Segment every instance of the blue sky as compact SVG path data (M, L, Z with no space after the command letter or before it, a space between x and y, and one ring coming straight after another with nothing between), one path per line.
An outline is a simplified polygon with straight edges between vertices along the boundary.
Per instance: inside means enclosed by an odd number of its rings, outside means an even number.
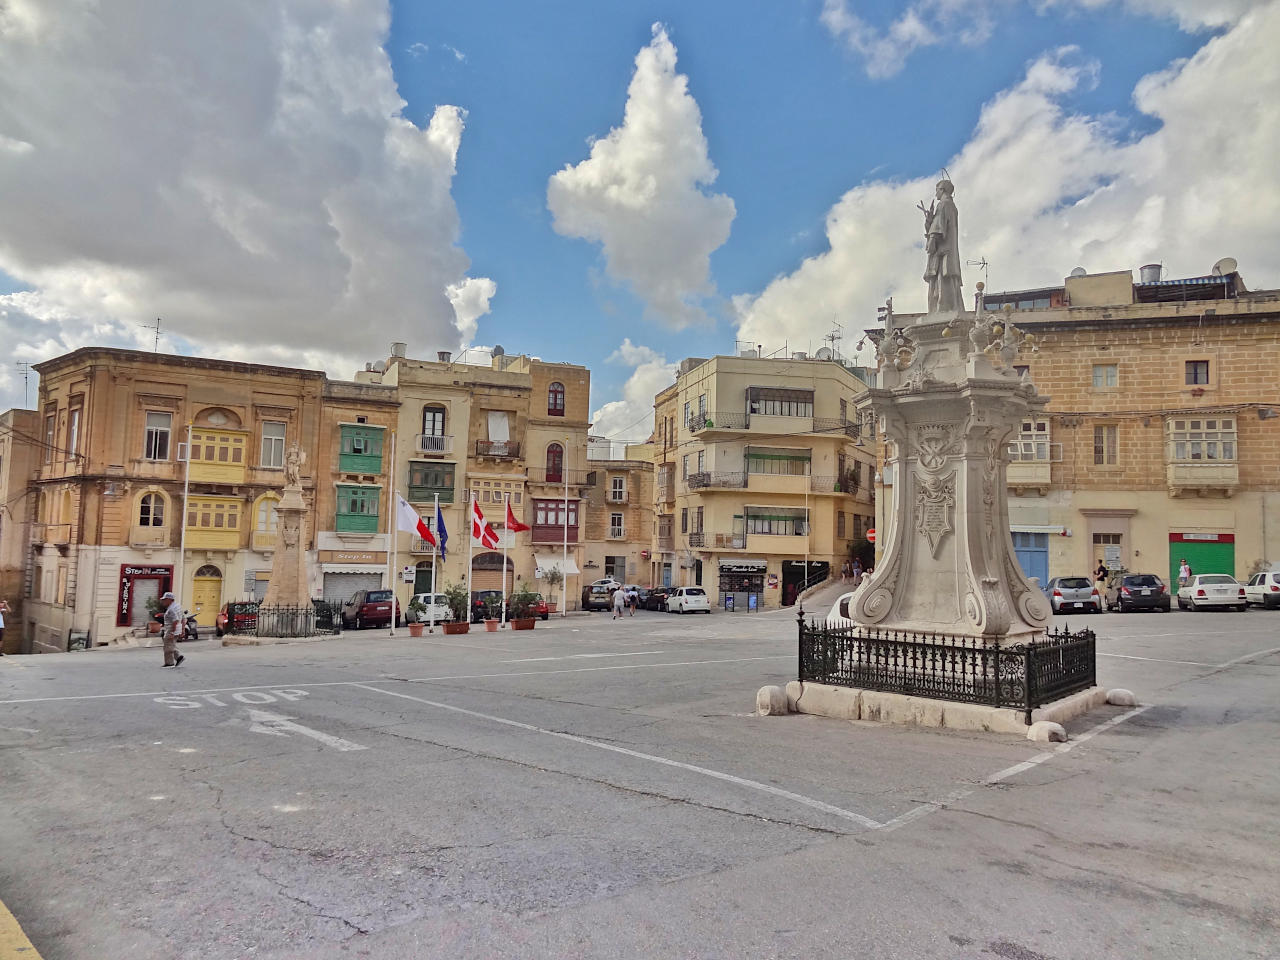
M774 348L813 349L836 320L855 338L888 294L902 311L921 306L915 209L944 164L956 178L965 258L989 257L992 289L1056 282L1078 263L1097 270L1135 268L1153 256L1185 276L1233 254L1253 287L1278 285L1276 233L1265 218L1278 201L1263 160L1277 145L1275 106L1257 94L1275 70L1266 40L1280 24L1279 4L1234 0L978 0L732 2L391 3L363 0L322 12L296 0L231 0L217 17L112 0L113 16L79 23L76 6L0 28L0 328L19 359L37 359L92 341L144 345L140 324L163 315L178 350L327 368L344 376L400 338L418 355L468 342L590 365L600 433L621 435L684 356L729 352L740 335ZM1215 101L1260 111L1229 156L1177 146L1174 131L1212 128ZM1210 188L1252 200L1224 213L1190 201ZM22 382L0 368L0 390L10 405Z

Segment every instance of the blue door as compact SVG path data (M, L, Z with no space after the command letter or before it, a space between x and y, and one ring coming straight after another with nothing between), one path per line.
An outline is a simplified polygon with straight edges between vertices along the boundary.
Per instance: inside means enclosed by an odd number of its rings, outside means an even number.
M1017 559L1025 575L1030 578L1035 578L1042 588L1048 579L1048 534L1038 533L1012 532L1012 537Z

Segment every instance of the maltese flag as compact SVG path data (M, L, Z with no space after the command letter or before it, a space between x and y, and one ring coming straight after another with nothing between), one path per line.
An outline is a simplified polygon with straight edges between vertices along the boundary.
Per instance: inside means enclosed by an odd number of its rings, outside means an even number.
M529 525L518 522L515 517L509 497L506 504L506 516L505 525L507 529L513 532L518 532L525 531L530 529Z
M425 542L434 547L438 545L436 538L427 524L415 509L397 493L397 525L398 529L421 537Z
M499 538L492 525L486 522L477 502L473 498L472 503L472 538L486 548L495 549L499 543Z

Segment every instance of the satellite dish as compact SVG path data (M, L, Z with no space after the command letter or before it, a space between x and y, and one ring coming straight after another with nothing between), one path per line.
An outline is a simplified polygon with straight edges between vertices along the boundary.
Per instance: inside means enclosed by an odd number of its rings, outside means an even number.
M815 359L823 361L831 360L833 356L833 350L829 347L822 347L817 350L815 354Z
M1076 278L1087 276L1087 270L1081 266L1077 266L1070 272L1069 277Z
M1225 257L1216 262L1212 269L1212 275L1217 276L1224 276L1236 272L1238 268L1238 264L1235 258L1229 257Z
M491 351L491 355L496 357L499 356L503 356L505 353L504 348L500 345L495 345Z

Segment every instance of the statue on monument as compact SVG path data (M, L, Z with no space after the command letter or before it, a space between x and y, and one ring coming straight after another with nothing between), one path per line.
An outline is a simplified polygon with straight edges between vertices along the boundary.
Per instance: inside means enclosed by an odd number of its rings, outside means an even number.
M917 205L924 215L927 259L924 279L928 285L928 314L955 313L963 310L961 264L958 246L958 215L953 197L954 187L950 179L945 178L936 183L935 200L926 209L922 202Z
M306 455L295 442L287 451L285 461L285 488L301 486L300 474L301 468L306 460Z

